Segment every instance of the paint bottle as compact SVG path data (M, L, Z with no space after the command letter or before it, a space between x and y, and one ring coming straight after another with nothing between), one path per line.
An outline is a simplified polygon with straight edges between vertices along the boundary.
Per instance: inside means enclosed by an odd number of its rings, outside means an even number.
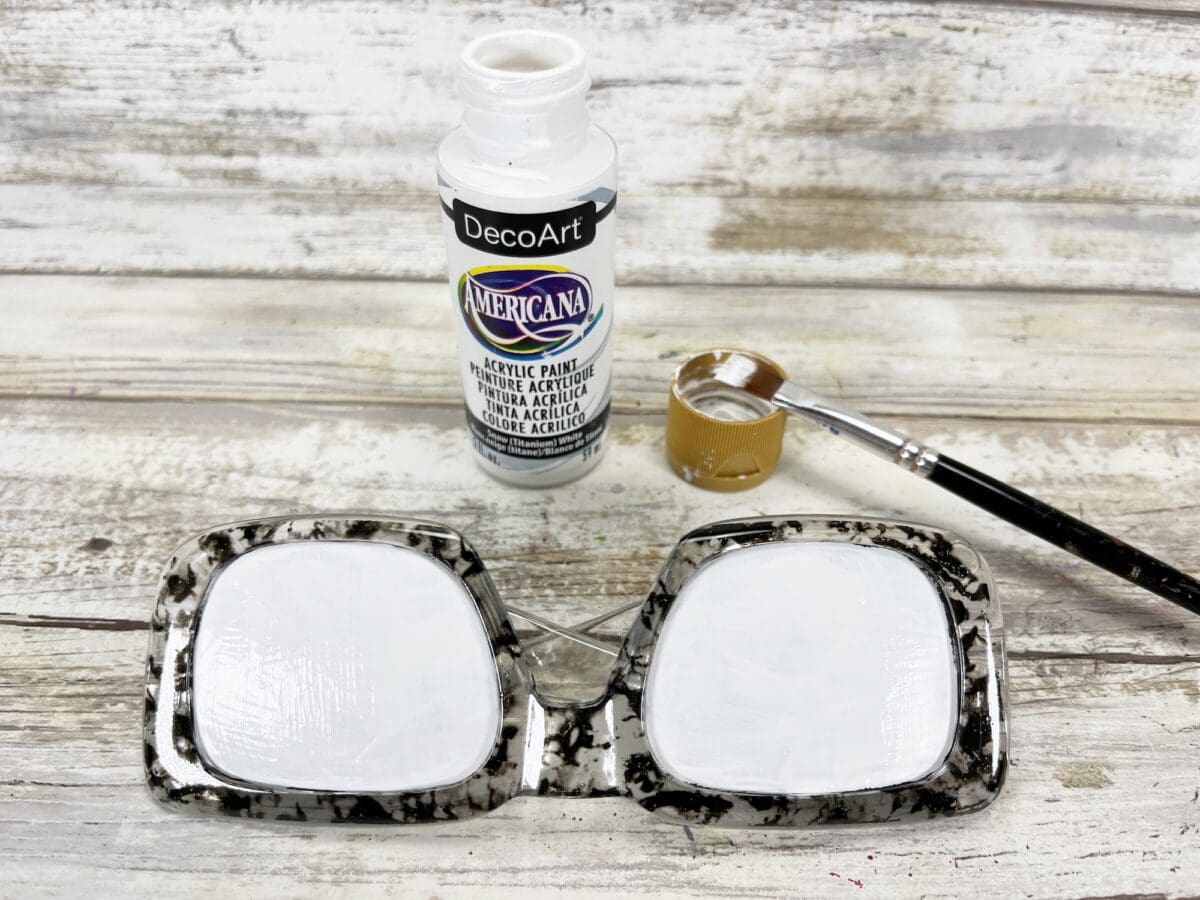
M457 72L457 88L465 107L462 124L445 138L438 149L438 176L469 435L481 467L500 480L522 486L552 486L577 478L597 465L607 437L611 379L616 181L616 149L611 137L591 123L584 97L590 84L583 47L566 36L535 30L516 30L479 37L464 48Z

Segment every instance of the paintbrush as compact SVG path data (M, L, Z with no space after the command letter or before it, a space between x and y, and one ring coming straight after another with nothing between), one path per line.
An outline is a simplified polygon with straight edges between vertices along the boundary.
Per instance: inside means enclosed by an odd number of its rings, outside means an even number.
M1015 488L908 437L784 379L752 358L734 352L717 368L713 376L716 381L759 398L779 408L814 423L938 485L1018 527L1178 605L1200 616L1200 581L1098 529Z

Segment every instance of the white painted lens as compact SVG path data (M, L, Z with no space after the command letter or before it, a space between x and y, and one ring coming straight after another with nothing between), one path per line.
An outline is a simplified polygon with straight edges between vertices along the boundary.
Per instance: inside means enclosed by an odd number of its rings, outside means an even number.
M647 676L643 715L653 755L662 769L688 783L718 790L773 793L814 794L884 787L918 779L939 767L949 753L957 719L959 675L945 603L925 573L904 554L886 549L831 542L780 543L734 550L701 567L686 584L668 614Z
M218 770L237 779L270 786L335 791L379 792L420 790L455 783L475 773L490 754L499 726L500 700L495 662L476 607L461 581L443 565L414 550L367 542L301 542L260 547L234 560L212 583L201 615L192 664L195 732L200 753Z

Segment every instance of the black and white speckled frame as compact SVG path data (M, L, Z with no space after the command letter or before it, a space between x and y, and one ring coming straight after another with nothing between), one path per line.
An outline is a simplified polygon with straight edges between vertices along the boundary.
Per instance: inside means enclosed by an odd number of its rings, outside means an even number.
M193 536L178 549L164 571L151 629L144 721L145 769L151 792L161 802L179 810L275 820L408 823L463 819L492 810L515 796L628 796L655 815L679 822L714 825L795 827L904 821L967 813L985 808L1001 790L1007 770L1006 680L999 611L987 565L971 547L953 534L924 526L880 520L819 517L764 518L717 523L690 532L673 549L625 641L603 696L594 702L558 706L539 695L510 620L480 559L460 534L437 524L386 517L332 515L258 520L227 525ZM776 541L832 541L886 547L906 555L923 569L946 602L947 625L959 648L959 720L951 751L939 768L919 781L877 789L825 795L782 795L716 791L682 782L661 769L654 758L642 720L642 691L663 624L685 582L706 562L738 548ZM419 551L442 563L462 579L475 602L494 653L502 705L501 722L491 755L475 774L456 784L421 792L357 794L270 788L238 782L209 766L196 748L190 694L191 652L208 587L231 560L260 546L310 540L378 542Z

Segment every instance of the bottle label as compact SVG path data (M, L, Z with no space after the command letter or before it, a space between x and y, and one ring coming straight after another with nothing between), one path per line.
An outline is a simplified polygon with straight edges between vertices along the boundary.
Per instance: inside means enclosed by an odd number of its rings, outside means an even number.
M459 326L459 349L468 425L476 450L494 464L514 472L542 473L573 459L585 459L599 450L607 431L611 372L613 208L616 196L609 190L607 204L581 198L558 209L532 213L499 212L454 196L452 205L445 205L451 281Z
M451 208L456 236L460 242L483 252L515 257L541 257L557 255L586 247L594 241L597 217L595 203L587 202L565 210L534 214L500 213L471 205L456 198Z

